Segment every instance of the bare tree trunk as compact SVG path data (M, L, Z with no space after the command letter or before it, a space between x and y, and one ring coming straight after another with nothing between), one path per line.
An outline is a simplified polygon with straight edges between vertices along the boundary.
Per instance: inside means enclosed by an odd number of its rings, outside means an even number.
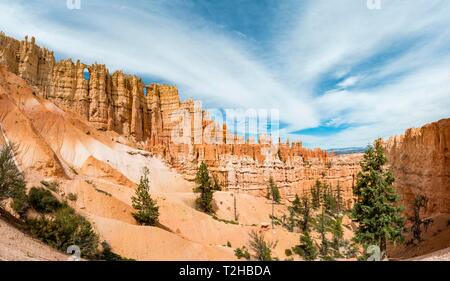
M237 221L238 220L237 216L236 203L236 194L234 194L234 220Z
M272 229L274 229L274 201L272 198Z

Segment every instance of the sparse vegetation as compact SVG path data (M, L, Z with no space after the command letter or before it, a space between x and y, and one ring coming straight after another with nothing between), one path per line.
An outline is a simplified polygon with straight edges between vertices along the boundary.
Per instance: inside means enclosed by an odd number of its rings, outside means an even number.
M331 186L326 183L322 185L322 204L324 209L327 214L332 215L336 215L338 212L338 203L332 191Z
M14 151L15 149L13 145L5 145L0 152L0 199L13 198L12 206L16 212L18 212L26 223L30 232L39 239L48 244L62 251L66 251L67 247L71 245L76 245L80 247L82 256L86 258L95 258L98 254L98 237L92 229L91 224L67 205L58 201L49 190L53 190L57 191L57 185L46 181L40 182L49 189L32 187L28 196L25 191L26 184L23 175L16 166L14 159ZM30 206L38 213L38 217L27 218L27 211Z
M289 215L287 219L286 227L289 231L293 232L294 231L296 227L300 225L300 219L299 217L301 213L302 210L301 201L297 194L294 199L291 203L291 206L288 206L288 209Z
M275 248L277 243L271 242L266 242L264 238L264 235L253 230L250 233L249 248L254 252L254 256L256 260L261 261L271 261L274 259L271 254L272 254L272 249Z
M413 208L414 214L410 217L408 219L412 224L410 228L410 231L412 235L412 239L408 243L416 245L423 241L422 234L422 227L427 231L429 226L433 223L433 220L429 218L427 219L421 219L421 210L424 209L426 210L428 203L428 198L422 195L417 195L415 199Z
M211 182L207 166L203 161L198 168L195 181L197 185L194 191L200 193L199 197L197 198L196 203L197 207L202 211L209 214L213 214L215 212L213 204L213 191L211 187Z
M232 220L228 220L219 218L215 215L212 215L212 218L216 220L227 224L232 224L237 225L240 224L236 221Z
M49 213L53 212L62 207L62 204L54 197L50 191L42 188L38 188L34 187L30 189L28 197L29 202L29 206L33 208L35 210L40 213Z
M291 249L285 249L285 255L288 257L292 256L292 254L293 254Z
M344 200L342 195L342 191L339 181L336 188L336 196L337 212L340 213L344 211L345 211Z
M54 192L58 192L59 190L59 183L54 181L47 181L43 180L42 179L41 184L44 186L48 189Z
M297 194L289 207L287 207L288 211L288 216L284 215L280 218L274 218L274 224L281 225L289 231L293 232L297 230L305 231L309 230L309 227L313 218L311 216L311 210L309 201L307 197L300 198Z
M344 257L348 259L357 257L358 253L358 245L353 242L344 240L344 249L343 253Z
M316 259L318 255L316 247L310 235L309 231L306 231L301 234L300 239L300 244L297 246L293 248L293 252L304 258L305 260L310 261L314 260Z
M25 188L23 189L16 189L12 197L11 207L22 219L25 217L27 212L29 208L28 197L26 193Z
M321 259L324 260L331 260L334 258L333 257L330 253L330 242L327 237L327 234L330 230L330 223L331 219L329 215L325 213L325 211L323 207L322 209L322 213L318 216L317 220L316 229L320 236L320 241L319 254Z
M321 195L322 183L318 180L317 180L311 190L312 209L316 210L320 208L321 199Z
M301 211L302 219L300 223L300 227L303 232L308 232L310 227L310 225L313 220L312 216L311 215L311 210L310 203L307 197L303 197L302 200L302 206L300 210Z
M106 191L96 188L94 184L94 189L98 192L110 197L112 197L112 194Z
M267 194L267 198L272 200L277 203L280 203L281 199L281 196L278 188L274 181L272 176L270 176L267 188L268 192Z
M369 146L364 155L361 165L362 171L358 173L356 186L353 191L356 199L352 212L352 218L360 225L355 233L355 241L363 245L378 245L381 250L382 259L387 256L387 241L395 243L403 240L404 220L402 214L402 208L398 206L399 201L399 197L392 185L394 181L393 174L383 168L387 161L382 147L381 140L377 140L374 146Z
M50 218L46 216L42 215L38 218L28 219L28 223L31 233L44 242L60 250L64 251L71 245L76 245L81 248L81 256L88 258L95 258L98 253L98 237L93 230L90 223L86 219L79 215L71 208L65 205L54 212Z
M241 248L236 248L235 251L235 255L238 259L245 258L246 260L250 260L251 256L246 247L244 246Z
M343 236L344 234L342 224L342 219L344 219L340 216L335 218L330 221L330 228L332 235L332 239L330 243L330 245L331 255L335 258L342 258L343 256L340 249L347 246L347 241L344 241Z
M28 201L26 193L26 184L23 173L17 168L14 158L16 148L14 144L10 144L8 143L3 146L0 151L0 201L11 197L12 201L11 206L15 212L17 212L21 217L25 216L26 212L28 209Z
M352 248L349 242L343 238L343 229L342 225L343 215L340 210L342 210L339 206L343 200L340 191L335 194L332 191L332 187L328 184L317 181L311 190L311 202L306 196L300 199L297 195L288 209L289 213L288 217L284 216L278 222L290 231L293 225L298 226L302 233L300 237L300 244L292 248L292 251L307 260L315 260L320 256L320 260L333 260L337 258L352 257L355 255L355 247ZM314 226L314 230L319 236L319 244L317 245L313 240L311 234L311 226ZM316 206L316 211L311 207ZM317 210L321 211L318 214ZM338 190L340 189L338 184Z
M77 195L73 193L69 193L67 196L67 199L71 201L77 201Z
M145 167L143 170L143 174L140 179L140 182L136 189L135 194L132 198L132 206L137 211L132 214L138 223L142 225L153 226L158 223L159 211L156 201L151 198L149 191L150 187L148 175L149 175L149 170Z

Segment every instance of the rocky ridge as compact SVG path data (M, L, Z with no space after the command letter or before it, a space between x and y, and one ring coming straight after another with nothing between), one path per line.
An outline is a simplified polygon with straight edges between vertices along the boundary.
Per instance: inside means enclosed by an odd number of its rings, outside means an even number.
M306 193L317 179L342 187L350 205L351 188L359 168L360 155L333 156L319 149L311 150L303 147L301 142L288 143L272 142L270 138L261 135L256 143L252 139L246 140L230 132L225 125L220 125L211 120L207 112L201 109L201 102L192 100L181 101L176 86L156 84L146 85L141 78L118 71L111 74L104 64L87 65L79 61L63 60L56 62L52 52L37 45L34 38L19 41L0 33L0 64L4 64L10 72L18 75L35 88L36 95L51 101L66 111L78 115L91 124L98 130L115 132L119 136L115 141L123 141L123 137L134 146L147 150L161 157L185 176L188 180L193 180L198 163L204 161L209 165L216 181L225 188L245 191L254 194L265 194L267 180L272 176L286 198L292 198L294 194Z
M427 197L429 201L425 215L430 216L442 213L450 215L450 119L444 119L437 122L432 123L419 128L408 129L403 135L390 138L386 142L385 146L390 165L396 179L395 186L403 198L405 206L412 206L417 195L423 195Z

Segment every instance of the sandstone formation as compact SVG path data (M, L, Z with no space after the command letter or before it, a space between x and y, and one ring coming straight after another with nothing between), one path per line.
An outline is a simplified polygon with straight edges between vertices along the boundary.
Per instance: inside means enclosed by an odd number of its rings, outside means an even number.
M390 164L396 179L395 186L403 198L405 205L410 212L414 201L416 195L424 195L429 199L428 208L426 212L427 216L432 216L441 213L450 215L450 119L444 119L427 125L420 128L408 129L404 135L393 137L386 141L386 149Z
M306 149L300 142L282 143L266 136L245 140L211 118L208 113L202 110L200 101L191 100L181 101L177 90L174 86L156 84L145 85L140 78L117 71L111 74L104 64L88 65L70 60L55 61L51 52L36 45L33 39L19 42L0 33L0 145L11 140L19 145L16 161L25 174L29 186L39 186L42 180L57 181L60 189L58 195L62 199L72 192L78 198L67 203L91 221L102 240L108 241L115 252L127 257L144 260L235 260L233 248L224 246L229 243L236 247L246 245L250 230L264 231L268 240L278 242L273 254L282 259L287 258L285 250L298 244L298 233L291 233L279 226L269 230L263 227L269 225L273 207L276 216L288 213L286 204L273 205L261 195L265 195L267 181L271 175L278 185L284 198L291 199L293 195L307 193L317 179L342 187L348 207L352 202L351 189L355 182L361 154L334 156L320 150ZM421 245L421 252L399 253L400 257L414 256L450 246L448 242L449 200L449 120L443 120L420 129L411 129L403 136L386 141L387 154L397 179L396 186L409 207L416 194L425 194L430 200L428 215L434 218L433 232L428 233L431 243ZM138 226L132 216L131 198L143 166L150 169L151 192L161 209L160 227ZM196 168L201 160L209 165L213 178L224 189L214 195L218 209L214 218L195 209L194 179ZM0 243L0 260L5 246Z
M339 183L349 201L351 197L351 188L354 183L354 178L359 168L359 156L343 156L335 157L319 149L312 150L304 148L300 142L289 143L273 142L270 137L259 136L257 143L252 139L245 140L210 118L207 112L203 111L200 102L191 100L181 101L176 87L157 84L145 85L139 77L125 74L119 70L111 74L104 64L88 65L70 60L55 61L53 53L36 45L34 38L17 41L0 32L0 63L5 65L9 71L21 77L34 87L38 96L52 101L67 112L71 112L87 121L98 130L114 132L126 138L136 147L140 147L160 156L190 180L194 179L196 169L200 161L205 161L210 167L215 179L223 188L259 194L265 194L267 180L272 176L286 198L291 198L296 194L308 192L315 180L323 180L335 186Z

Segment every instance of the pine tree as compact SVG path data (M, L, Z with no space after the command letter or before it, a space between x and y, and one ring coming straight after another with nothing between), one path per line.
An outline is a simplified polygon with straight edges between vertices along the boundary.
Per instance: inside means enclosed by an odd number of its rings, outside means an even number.
M311 208L310 203L307 197L303 197L302 199L302 203L301 210L302 218L300 224L301 230L304 232L308 232L310 227L310 224L312 220L311 213Z
M315 211L316 210L320 208L321 194L322 183L321 182L317 180L311 190L312 207Z
M24 176L22 172L18 168L15 163L14 156L16 149L15 145L9 143L4 145L0 151L0 201L8 198L12 198L11 207L22 217L24 216L29 206L26 191L26 184Z
M294 252L305 259L307 261L311 261L316 259L318 255L316 247L310 235L309 231L306 231L301 234L300 239L300 244L293 248L293 252Z
M296 195L294 200L291 202L291 206L288 207L289 216L287 220L287 229L292 232L296 226L300 225L300 221L299 216L301 214L302 208L302 203L298 195Z
M345 208L344 207L344 202L342 194L342 190L339 182L338 182L336 190L336 194L337 212L339 213L343 212Z
M195 181L195 182L197 185L194 190L194 192L198 193L201 192L201 189L206 187L210 189L211 189L211 178L210 178L208 169L206 164L202 161L202 162L197 170Z
M322 193L322 205L325 210L326 214L333 215L337 214L337 201L333 194L331 190L331 186L327 184L323 184Z
M421 215L421 209L426 209L428 204L428 200L425 196L421 195L417 195L415 199L413 208L414 212L413 216L410 216L408 219L412 224L410 228L410 232L412 233L412 237L411 241L408 242L416 245L423 241L422 236L422 225L425 229L426 232L429 226L429 225L433 223L433 219L422 219L420 215Z
M271 255L272 251L276 246L277 243L271 242L266 242L264 238L264 235L257 232L253 230L250 234L249 248L254 252L255 259L259 261L272 261L273 259Z
M279 203L280 203L281 199L281 196L278 188L274 181L272 176L270 176L268 184L268 190L270 190L269 200L270 199L272 199L274 202Z
M331 224L332 240L330 245L333 253L334 258L342 258L343 256L340 251L341 247L345 246L345 242L343 239L343 234L344 234L342 225L342 221L343 217L342 216L338 216L331 220Z
M135 191L135 194L132 198L132 206L137 211L132 214L133 216L139 224L149 226L153 226L158 223L159 211L156 201L151 198L149 191L150 188L148 176L150 171L144 166L143 173L140 179L140 182Z
M322 214L318 215L316 227L317 232L320 234L321 244L320 243L319 253L322 260L330 260L333 258L330 254L330 242L326 236L330 229L330 217L326 214L324 209L322 207Z
M387 241L395 242L402 241L404 228L404 219L402 215L402 208L397 206L399 198L393 186L394 179L393 174L383 168L387 161L382 146L381 140L377 140L374 146L369 146L364 155L361 165L362 170L357 174L357 184L353 191L356 199L352 212L352 217L359 225L355 235L355 241L364 245L378 245L382 254L382 260L387 254Z
M198 208L202 211L209 214L214 213L213 202L213 191L211 187L211 183L207 166L203 161L198 169L196 176L196 180L197 186L195 190L196 192L200 192L200 194L196 201Z

